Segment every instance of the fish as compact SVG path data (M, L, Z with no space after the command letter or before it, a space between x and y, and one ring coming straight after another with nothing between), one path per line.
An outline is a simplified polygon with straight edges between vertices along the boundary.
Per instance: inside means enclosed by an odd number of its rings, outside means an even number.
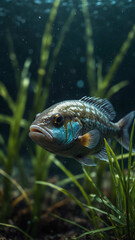
M82 164L90 166L96 166L95 162L91 156L93 156L99 160L108 161L107 151L106 151L104 138L110 143L113 138L117 140L126 150L129 150L129 143L130 139L129 134L129 128L135 117L135 111L131 112L117 122L113 122L116 115L116 113L112 105L109 100L96 97L87 97L85 96L79 100L66 100L55 104L45 110L37 115L34 121L30 127L29 137L37 144L48 151L55 154L64 156L75 159ZM131 152L135 152L135 148L133 148Z

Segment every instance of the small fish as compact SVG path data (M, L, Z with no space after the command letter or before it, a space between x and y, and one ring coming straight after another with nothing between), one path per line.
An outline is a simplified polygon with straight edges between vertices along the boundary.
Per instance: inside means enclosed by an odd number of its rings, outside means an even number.
M103 99L92 97L84 97L79 100L74 100L64 101L56 104L36 115L36 118L30 127L30 131L29 135L32 140L43 148L50 152L60 155L73 158L79 161L80 163L91 166L95 165L93 159L88 155L92 155L101 160L109 161L108 159L104 141L105 137L110 144L111 139L114 138L120 143L122 142L123 147L127 150L129 150L129 136L128 129L132 122L135 117L135 111L130 112L130 113L116 123L112 122L116 115L114 109L112 105L107 99ZM132 152L135 152L135 148L133 148Z

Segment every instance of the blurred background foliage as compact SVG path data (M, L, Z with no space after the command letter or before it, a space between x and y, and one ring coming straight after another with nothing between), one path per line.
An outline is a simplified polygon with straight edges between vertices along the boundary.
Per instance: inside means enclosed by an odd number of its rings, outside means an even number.
M2 178L3 195L2 210L0 215L1 221L5 221L10 216L12 211L11 206L12 191L12 186L15 185L21 193L28 204L30 210L33 227L32 234L35 234L40 215L42 205L41 205L44 195L44 186L36 184L36 181L46 181L48 177L50 167L52 162L54 162L59 165L53 154L51 154L32 143L27 139L30 124L33 120L36 114L58 100L80 98L84 95L95 96L105 98L112 98L114 95L119 96L120 91L127 86L132 88L132 83L129 78L121 78L116 81L118 71L127 56L127 52L132 45L135 35L135 25L132 23L124 37L120 40L117 34L114 40L120 42L111 57L113 59L105 68L104 60L97 58L96 53L97 46L95 46L94 36L92 24L91 9L92 5L90 6L87 0L80 1L80 4L73 3L72 7L68 8L68 13L60 15L61 7L63 3L59 0L55 0L52 4L46 19L42 23L46 22L42 36L40 34L41 45L40 49L38 48L37 62L33 67L33 58L29 57L24 62L20 64L21 55L25 49L16 51L16 39L13 35L8 21L5 26L5 35L7 39L8 53L14 75L11 82L10 74L6 80L0 81L1 110L0 117L1 128L0 137L0 154L1 170L0 174L5 177ZM96 185L99 189L103 189L104 179L104 175L108 167L106 163L98 161L97 168L87 168L87 172L91 172ZM84 185L87 195L83 192L84 196L91 206L88 194L96 191L86 175L82 174L76 178L84 178ZM31 181L25 172L25 167L26 161L31 161L30 171L34 177L31 185ZM19 173L19 184L12 177L15 167ZM117 105L123 105L123 101L117 98L113 100ZM78 36L82 39L83 43L83 55L82 55L80 43ZM81 75L87 79L82 80L79 75L80 68L83 68ZM109 40L108 47L113 48L114 42ZM70 75L65 76L68 71L72 76L71 80L67 80ZM77 56L79 56L81 66L77 64ZM115 202L115 196L112 190L112 198ZM125 115L124 107L120 113ZM69 46L63 44L68 40ZM72 61L73 66L71 66L70 59L72 55ZM81 20L81 25L78 21L78 15ZM77 34L82 30L81 36ZM23 189L28 189L27 194ZM71 169L73 169L75 163L73 163ZM31 202L31 196L33 200L33 205ZM33 51L29 48L29 53ZM124 100L128 103L128 98ZM103 40L101 35L101 44ZM73 46L72 41L76 43ZM74 88L77 88L74 94ZM55 92L56 98L53 97ZM79 165L77 169L81 169ZM112 180L112 188L114 184ZM57 70L60 73L56 74ZM95 221L94 214L93 221ZM70 51L68 56L69 47ZM33 69L34 73L31 73Z

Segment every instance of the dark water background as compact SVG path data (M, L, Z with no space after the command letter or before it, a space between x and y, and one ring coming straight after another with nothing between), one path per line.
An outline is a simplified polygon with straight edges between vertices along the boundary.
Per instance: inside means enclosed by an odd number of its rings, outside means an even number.
M31 58L32 62L30 69L31 83L28 92L29 96L29 100L27 104L27 110L25 114L31 110L34 83L37 78L37 72L39 64L41 41L45 25L47 21L53 1L49 0L0 0L0 79L7 87L12 97L15 99L17 91L15 84L13 70L9 58L8 46L6 38L6 28L10 30L14 43L15 50L19 61L20 67L22 68L25 60L29 57ZM61 29L68 17L72 8L75 8L76 14L64 41L62 48L59 54L52 80L50 91L49 100L47 104L49 106L56 102L68 99L78 99L89 93L88 88L86 69L86 55L85 32L85 25L82 10L82 0L62 0L58 12L53 28L53 42L51 48L53 49L58 38ZM121 46L135 22L135 0L88 0L88 5L93 31L94 51L96 62L102 61L103 65L103 73L105 74L119 50ZM117 112L117 118L120 118L130 111L135 109L135 39L134 39L131 46L120 67L112 83L113 84L125 80L129 80L129 85L113 96L111 100ZM10 114L10 112L5 102L4 102L0 96L0 113ZM8 133L8 127L4 125L0 130L6 137Z

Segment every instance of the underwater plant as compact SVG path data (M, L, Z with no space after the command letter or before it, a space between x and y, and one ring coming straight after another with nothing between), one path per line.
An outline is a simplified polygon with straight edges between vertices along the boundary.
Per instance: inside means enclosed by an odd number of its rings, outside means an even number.
M100 63L97 64L97 69L96 66L96 61L94 57L94 48L92 28L89 11L88 8L88 4L87 0L82 0L82 9L84 17L85 25L85 30L86 48L86 52L87 60L86 64L87 72L87 78L89 86L89 96L92 96L104 98L111 98L115 93L119 91L128 84L128 81L122 81L114 85L111 85L113 79L128 50L131 45L132 42L135 37L135 26L134 24L132 28L128 34L127 38L122 45L119 51L108 70L108 71L104 77L102 74L102 64Z
M31 60L27 59L22 70L20 69L10 33L7 32L10 59L13 67L16 84L17 94L15 102L11 97L5 85L0 81L0 95L6 102L12 114L11 116L0 114L0 122L8 124L10 128L7 145L3 137L0 134L0 143L4 149L0 149L0 159L2 167L5 170L0 169L0 173L3 177L3 195L2 210L0 216L3 223L11 215L11 199L12 193L11 191L12 185L15 185L21 194L15 202L19 202L21 198L26 201L30 215L29 228L22 233L28 238L33 239L25 233L28 232L35 237L41 215L43 199L45 195L44 186L48 186L63 193L74 201L79 207L86 218L92 223L93 229L84 226L74 221L49 213L57 218L68 223L73 224L84 232L75 239L83 238L83 236L98 236L99 239L105 239L109 238L109 233L112 229L116 239L123 237L131 237L134 230L134 187L134 161L131 165L131 152L133 129L132 132L129 153L116 156L110 146L106 143L107 150L111 175L112 193L110 194L111 198L106 196L102 191L103 175L106 174L107 163L99 163L95 169L84 168L84 173L75 176L53 155L37 146L33 149L29 148L29 152L34 174L34 186L28 193L24 191L26 185L29 189L29 183L25 183L25 175L22 164L23 159L20 156L20 151L22 146L25 142L30 124L37 113L42 111L46 106L50 92L50 86L53 73L57 62L57 58L62 46L63 42L75 15L75 10L72 9L67 20L63 25L56 44L51 53L51 48L53 37L53 29L61 1L55 0L51 9L48 20L46 24L42 39L40 58L40 65L38 71L38 78L35 86L33 103L28 119L24 119L25 107L29 92L28 91L30 82L29 71ZM98 66L96 69L96 62L94 58L94 45L92 37L92 28L87 4L87 0L82 0L82 11L84 16L85 28L87 64L87 72L90 96L106 97L109 98L115 93L128 84L128 82L124 81L112 86L112 81L120 64L123 60L131 43L135 36L135 25L130 31L118 54L110 67L106 76L102 76L102 64L98 62ZM52 162L68 176L64 180L58 181L55 185L47 181L49 170ZM22 180L23 189L11 176L16 163ZM69 183L73 183L79 190L82 196L80 199L73 193L69 191L64 187ZM128 157L128 173L125 173L123 159ZM17 227L0 223L1 226L12 227L19 231L23 231ZM122 161L122 170L121 165L118 160Z
M43 35L41 49L40 66L38 70L38 78L36 91L34 100L32 113L30 118L32 122L32 120L36 113L41 111L44 109L48 99L49 93L49 89L52 77L52 75L54 71L57 60L58 55L60 51L66 34L69 29L71 23L75 14L74 9L72 10L71 11L67 20L63 26L60 33L58 40L52 54L52 59L51 59L49 67L48 72L46 72L45 67L46 67L52 40L52 35L50 38L50 36L52 29L53 21L55 20L56 14L57 13L60 2L61 1L55 1L51 11L50 14L49 19L47 24ZM48 152L37 146L36 147L36 154L32 159L34 170L35 181L41 179L39 180L47 179L50 165L51 165L53 157L53 155ZM35 224L36 226L39 219L37 218L40 216L41 206L41 202L43 198L44 194L44 190L42 186L40 187L35 184L33 189L34 197L35 201L34 202L33 217L34 215L33 219L35 219ZM44 87L42 86L44 77L44 75L46 75ZM34 226L33 228L35 233L36 231L36 227Z
M133 139L134 129L134 123L133 125L130 140L129 154L123 154L123 150L121 155L117 157L105 139L105 143L109 161L109 166L110 170L111 178L114 184L114 195L115 199L114 204L110 198L105 195L97 186L94 181L92 177L91 178L92 173L88 173L85 167L83 168L85 177L87 177L88 181L92 185L95 192L90 194L85 191L81 184L77 179L78 177L74 176L62 163L54 158L54 163L65 173L68 178L66 180L56 184L49 183L47 182L37 181L37 185L38 184L50 187L57 190L61 192L66 196L70 197L81 209L88 219L88 221L92 221L93 225L93 230L88 229L82 225L70 220L54 215L59 219L67 222L80 228L84 230L84 233L77 237L71 239L81 239L85 236L96 236L100 239L113 239L115 236L115 239L135 239L134 233L135 229L134 223L135 219L135 208L134 204L135 198L135 191L134 193L135 186L135 182L134 171L135 161L132 161L132 155L135 155L135 154L132 154ZM80 201L75 195L61 186L68 184L66 183L73 182L78 189L81 193L85 202ZM128 158L128 169L125 173L124 166L124 158ZM113 230L111 234L112 238L110 236L110 231ZM122 162L122 168L120 167ZM82 175L78 178L83 177Z
M82 10L84 18L85 24L85 31L86 51L86 55L87 59L86 64L87 75L87 79L89 87L89 96L93 96L97 97L110 99L115 93L119 92L122 88L127 86L130 83L127 81L120 81L120 82L113 85L112 82L117 72L120 65L124 59L131 44L135 37L135 26L134 24L132 28L128 34L126 39L123 43L120 49L109 68L105 76L103 76L102 71L102 64L101 62L97 63L97 67L96 65L96 61L94 57L94 49L93 34L92 27L89 10L88 9L88 4L87 0L82 0ZM99 187L101 187L103 177L104 173L106 170L106 163L102 161L98 161L98 163L96 169L96 182ZM85 185L90 191L91 187L86 178L84 181L85 181ZM115 146L115 143L112 144Z
M0 86L0 95L7 101L8 105L11 110L13 114L12 117L3 115L1 113L0 117L0 121L5 123L5 121L9 124L10 128L9 136L8 141L6 152L1 150L0 151L0 158L3 165L4 170L9 176L10 174L11 176L15 161L17 161L21 172L21 160L19 157L19 152L20 148L18 140L20 132L21 127L25 126L27 121L23 119L24 109L25 109L25 105L27 98L27 92L29 84L28 71L30 65L30 61L28 58L25 63L22 72L20 76L21 77L20 82L19 90L18 91L17 98L16 102L13 102L5 86L1 81ZM10 208L9 204L11 197L11 185L9 181L5 178L3 178L3 194L4 192L3 199L1 217L1 218L5 218L9 213L10 215Z
M55 21L60 4L61 0L55 0L51 9L48 20L46 24L42 39L40 59L40 65L38 71L38 77L34 91L34 99L32 108L28 119L24 119L24 115L26 108L26 103L28 96L28 90L30 82L29 71L31 62L30 58L25 61L23 69L21 71L20 69L16 53L15 53L13 41L9 30L6 31L7 36L9 51L9 56L14 72L15 81L15 85L17 89L16 101L13 100L8 91L6 86L0 81L0 95L6 102L8 106L12 113L11 116L0 114L0 122L8 124L10 129L8 139L7 147L4 147L6 143L2 135L0 135L1 139L1 144L3 144L3 151L1 148L0 150L0 159L2 166L4 170L4 175L2 168L0 173L3 177L3 187L2 210L0 216L1 221L5 221L11 214L11 190L13 182L14 182L11 177L14 167L16 163L21 177L22 183L25 187L29 185L25 181L25 176L22 164L22 160L20 156L20 150L22 146L25 142L27 136L30 123L35 116L35 113L40 112L46 105L49 93L49 89L54 69L57 62L57 58L62 46L63 42L72 22L75 13L74 9L72 9L67 20L60 31L60 35L57 42L52 54L52 58L47 72L46 68L50 54L50 50L53 38L52 35L54 21ZM52 161L52 155L46 151L44 151L40 148L36 147L35 156L31 149L30 152L34 174L35 180L39 179L43 181L47 179L49 168ZM32 219L33 227L33 236L36 231L36 227L40 213L41 207L41 203L44 193L43 186L39 187L35 184L32 191L34 205L30 207L30 211ZM24 198L28 204L27 195L24 191Z
M134 232L134 225L132 219L134 219L135 215L133 216L129 211L130 201L134 203L134 196L133 192L134 186L134 176L131 181L130 176L131 174L133 176L134 161L131 165L132 146L134 127L133 125L131 136L129 154L121 154L120 156L116 156L111 148L105 140L109 162L111 177L113 195L111 195L113 202L101 191L101 185L103 182L103 174L106 170L106 164L100 165L100 161L95 171L90 172L90 169L84 168L84 176L74 176L61 162L54 158L53 162L69 177L59 183L55 184L39 181L36 183L56 189L72 199L78 205L89 220L93 222L94 229L90 230L79 224L70 220L55 215L57 218L77 226L85 231L85 232L78 237L72 239L81 239L85 236L90 236L92 237L96 235L99 239L110 239L110 233L117 239L123 238L124 239L130 239ZM86 0L82 1L86 32L86 43L87 65L87 73L90 92L90 96L106 97L109 98L115 93L128 84L128 82L124 81L112 86L111 83L121 62L123 61L125 55L135 36L135 25L131 30L128 35L120 50L109 69L105 77L102 76L102 65L98 63L97 75L95 71L95 61L93 56L94 52L94 47L92 39L92 30ZM86 203L80 201L75 195L64 188L62 186L72 181L80 191L85 199ZM123 159L128 157L128 173L127 175L124 169L124 164ZM82 178L87 179L86 188L85 190L78 180L76 180ZM121 159L122 165L122 170L121 168L121 164L117 161ZM134 207L132 204L130 211L133 211ZM94 180L91 178L94 174ZM89 215L88 209L91 211ZM96 182L95 179L95 174L96 176ZM95 201L97 205L94 204Z

